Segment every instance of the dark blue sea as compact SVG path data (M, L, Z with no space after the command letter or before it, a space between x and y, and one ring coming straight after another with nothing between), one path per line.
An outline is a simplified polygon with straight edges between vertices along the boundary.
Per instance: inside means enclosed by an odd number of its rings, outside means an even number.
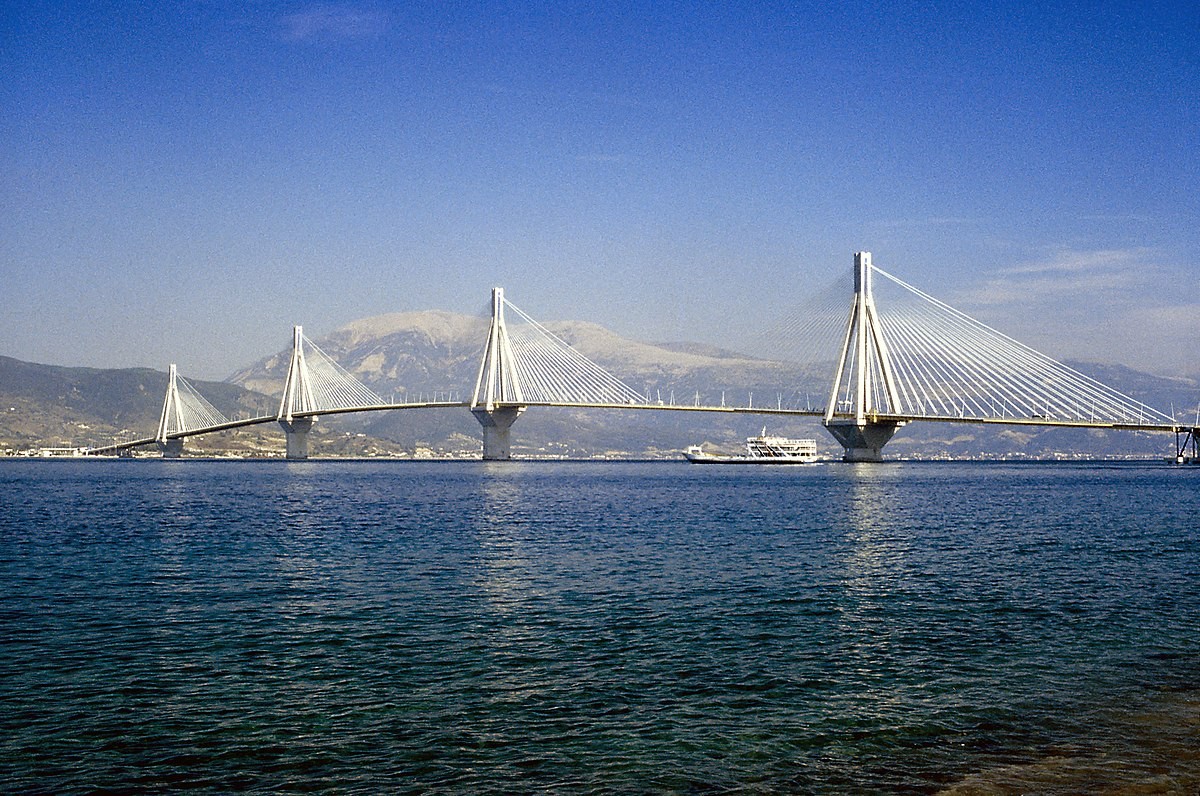
M898 464L752 468L659 463L224 462L137 460L68 462L0 461L0 791L7 793L583 793L1194 793L1200 790L1200 468L1149 464Z

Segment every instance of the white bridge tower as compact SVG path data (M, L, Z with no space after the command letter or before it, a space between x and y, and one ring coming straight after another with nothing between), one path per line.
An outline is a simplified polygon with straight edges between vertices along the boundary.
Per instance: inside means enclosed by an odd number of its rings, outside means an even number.
M302 326L296 325L293 329L293 347L277 421L285 433L286 445L286 458L291 459L308 459L308 435L316 419L312 416L294 417L294 413L314 410L316 406L311 380L304 353Z
M184 410L178 386L177 364L171 363L169 367L169 372L167 390L161 414L159 427L156 433L156 441L161 453L164 458L179 458L183 455L184 443L184 438L168 438L168 434L178 430L182 425Z
M857 252L854 256L854 296L824 418L824 425L845 449L844 462L882 462L882 448L904 422L893 420L879 420L877 415L895 413L900 404L888 350L880 325L872 291L872 266L870 252Z
M492 293L492 316L486 345L471 403L470 410L483 428L483 460L507 460L511 458L510 428L524 410L521 383L515 364L515 359L504 318L504 301L503 287L494 287Z

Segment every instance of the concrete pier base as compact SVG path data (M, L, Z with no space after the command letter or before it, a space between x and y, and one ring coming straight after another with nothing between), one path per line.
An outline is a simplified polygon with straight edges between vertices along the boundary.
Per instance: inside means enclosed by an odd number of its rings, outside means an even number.
M481 425L483 432L483 459L490 461L511 459L510 428L524 410L524 407L505 407L492 410L472 409L472 413Z
M302 418L296 418L290 421L282 420L278 421L285 433L286 439L286 459L305 459L309 458L308 441L308 436L315 420L312 416Z
M157 443L159 449L163 458L168 458L173 459L182 457L184 448L184 438L176 438Z
M854 420L833 420L825 424L827 429L845 449L843 462L883 462L882 449L903 423L899 422L875 423L860 424Z

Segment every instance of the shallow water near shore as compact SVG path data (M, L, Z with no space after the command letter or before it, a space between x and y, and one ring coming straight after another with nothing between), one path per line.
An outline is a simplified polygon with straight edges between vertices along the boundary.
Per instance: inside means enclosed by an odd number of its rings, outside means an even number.
M6 792L198 791L485 793L535 792L820 793L1197 792L1200 782L1200 469L1152 464L898 464L759 468L696 467L681 463L208 462L142 461L0 462L0 789Z

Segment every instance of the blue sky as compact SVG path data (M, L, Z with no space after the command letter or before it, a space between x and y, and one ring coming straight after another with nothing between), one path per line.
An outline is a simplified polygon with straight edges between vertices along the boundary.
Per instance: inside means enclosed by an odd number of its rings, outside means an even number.
M634 339L721 342L787 310L850 269L854 250L866 249L888 271L1052 356L1121 362L1158 372L1200 374L1200 235L1200 8L1194 3L798 3L714 4L274 3L201 1L188 3L9 3L0 12L0 280L0 353L32 361L105 367L178 365L186 376L211 379L288 345L294 322L314 338L358 317L423 308L480 313L493 285L539 320L590 319Z

